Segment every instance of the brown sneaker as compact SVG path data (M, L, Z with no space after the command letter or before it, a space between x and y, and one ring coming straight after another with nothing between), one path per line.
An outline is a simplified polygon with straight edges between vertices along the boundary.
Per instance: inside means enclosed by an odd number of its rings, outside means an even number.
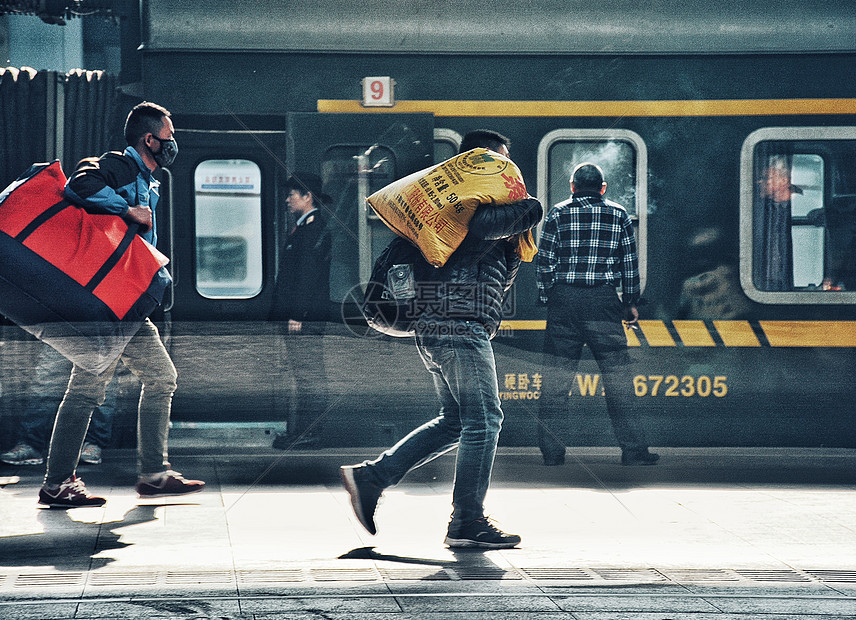
M194 480L187 480L179 473L172 470L167 470L159 481L151 482L146 482L140 481L136 486L136 491L141 498L153 498L171 496L178 496L191 494L199 492L203 490L205 486L204 481Z
M58 489L50 489L44 485L39 492L39 504L45 505L54 508L63 508L86 507L88 506L97 507L103 506L106 502L105 498L95 496L88 492L82 480L75 476L71 476L60 484Z

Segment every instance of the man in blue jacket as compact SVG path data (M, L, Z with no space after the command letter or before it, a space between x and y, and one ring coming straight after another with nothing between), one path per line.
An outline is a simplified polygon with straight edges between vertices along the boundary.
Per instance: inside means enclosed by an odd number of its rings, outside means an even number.
M358 520L372 534L376 533L374 513L383 490L398 483L407 472L453 449L458 448L452 503L453 511L445 542L448 546L493 549L513 547L520 543L520 536L504 533L485 517L483 504L489 484L503 415L500 405L495 359L490 341L496 333L502 319L503 301L516 276L521 260L518 254L517 236L526 233L540 221L544 210L536 199L529 198L513 204L478 209L470 222L468 235L444 266L434 272L436 282L426 283L432 290L431 309L421 315L416 328L417 349L432 378L440 405L439 416L415 430L373 461L341 468L342 478ZM508 158L509 140L493 131L479 130L467 134L461 143L460 153L482 146Z
M152 174L160 166L171 166L178 150L174 137L174 127L167 109L145 101L136 106L127 117L124 133L128 146L123 153L109 152L100 157L84 159L67 182L64 194L69 201L94 213L112 214L139 225L139 234L152 245L156 244L155 210L157 206L159 183ZM138 413L138 463L139 479L135 489L141 497L159 497L194 493L203 490L204 482L186 479L171 469L167 457L167 437L172 398L176 387L176 370L151 319L146 319L119 358L143 384ZM102 506L106 500L91 494L75 474L91 413L105 400L105 390L115 371L118 360L98 376L74 365L64 398L59 407L50 443L44 484L39 493L39 503L51 507Z

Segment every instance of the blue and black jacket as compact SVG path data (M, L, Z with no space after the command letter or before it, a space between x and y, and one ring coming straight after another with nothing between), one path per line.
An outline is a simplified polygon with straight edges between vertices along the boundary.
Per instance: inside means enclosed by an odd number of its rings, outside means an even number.
M86 158L79 165L66 184L64 194L66 199L92 213L104 213L118 215L124 218L131 206L147 206L151 208L153 224L150 230L139 230L139 234L153 246L157 246L156 223L156 208L159 198L159 181L155 178L134 147L128 146L124 152L113 151L105 153L99 158Z

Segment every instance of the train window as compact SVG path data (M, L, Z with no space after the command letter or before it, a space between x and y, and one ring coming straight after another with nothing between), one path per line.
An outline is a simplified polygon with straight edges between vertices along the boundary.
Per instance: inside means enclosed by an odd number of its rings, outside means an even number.
M365 205L365 198L395 180L396 161L394 152L388 147L377 145L338 144L332 146L325 151L321 165L325 191L333 198L330 230L332 247L330 290L331 300L338 303L349 296L354 287L367 281L374 259L394 235ZM358 168L358 155L366 155L365 168L362 174Z
M765 128L752 133L744 143L741 164L741 282L749 297L764 303L852 303L856 298L856 156L856 128Z
M449 159L457 154L463 137L457 132L453 130L441 128L434 128L434 163L440 163Z
M197 165L194 176L195 199L196 269L196 289L203 297L241 299L253 297L261 291L262 283L261 212L261 171L256 163L246 160L206 160Z
M641 137L633 131L619 129L601 130L560 129L550 132L541 141L538 152L538 187L539 197L546 210L570 197L570 177L573 170L579 163L592 162L602 167L608 186L606 197L626 207L636 228L641 283L644 290L646 279L647 259L647 148Z

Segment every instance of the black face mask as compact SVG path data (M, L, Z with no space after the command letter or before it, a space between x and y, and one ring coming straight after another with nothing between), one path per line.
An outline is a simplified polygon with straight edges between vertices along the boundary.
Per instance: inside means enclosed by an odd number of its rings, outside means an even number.
M173 163L178 153L178 149L177 142L173 139L161 139L156 136L152 135L153 138L161 142L161 148L159 152L155 153L150 149L152 155L156 162L161 167L168 167Z

